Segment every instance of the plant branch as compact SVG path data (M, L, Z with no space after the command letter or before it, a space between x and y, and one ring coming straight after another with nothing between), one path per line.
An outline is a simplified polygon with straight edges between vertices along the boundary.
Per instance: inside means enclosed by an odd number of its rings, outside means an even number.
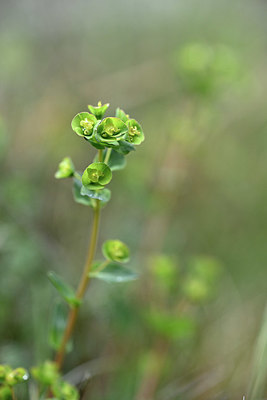
M99 227L100 215L100 201L96 199L96 205L94 209L94 216L92 229L90 241L86 260L81 278L76 292L76 296L78 300L82 300L84 296L90 280L89 273L94 259L97 243ZM62 341L60 348L59 348L55 358L55 361L60 369L62 366L64 358L66 351L66 347L69 340L72 335L77 317L79 307L70 309L67 322ZM102 150L99 150L99 162L102 158Z

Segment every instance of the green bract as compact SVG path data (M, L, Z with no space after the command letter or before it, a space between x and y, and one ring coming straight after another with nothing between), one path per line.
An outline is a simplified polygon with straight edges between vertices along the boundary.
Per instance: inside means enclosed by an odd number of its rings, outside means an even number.
M89 165L84 172L82 176L82 183L86 188L93 189L103 189L105 185L109 183L110 182L112 178L112 174L111 170L108 165L103 162L96 162Z
M128 129L126 125L121 119L114 117L107 117L98 125L96 131L95 135L95 139L101 144L106 145L104 146L109 147L118 146L119 144L118 142L123 140L126 139L127 135Z
M93 267L91 272L89 274L90 277L99 279L108 283L119 283L128 282L134 280L136 280L138 277L137 273L121 265L113 262L109 262L105 265L100 263L96 263Z
M99 101L97 106L88 105L89 111L99 120L101 120L103 117L105 113L109 106L109 103L102 105L101 101Z
M137 145L141 144L144 140L144 134L140 125L136 120L132 119L131 119L127 121L128 133L128 139L132 144Z
M65 157L60 163L57 171L55 174L55 178L60 179L64 178L68 178L74 175L75 169L71 159L69 157Z
M122 242L119 240L107 240L103 245L102 247L102 251L104 255L108 260L115 261L123 263L129 261L129 250L127 246Z
M76 115L73 119L71 123L72 128L76 134L77 133L80 136L85 137L89 139L91 138L93 134L93 130L97 120L95 116L86 112L81 112Z
M116 111L116 117L121 119L122 121L126 123L128 121L129 117L130 116L126 114L121 108L117 108Z

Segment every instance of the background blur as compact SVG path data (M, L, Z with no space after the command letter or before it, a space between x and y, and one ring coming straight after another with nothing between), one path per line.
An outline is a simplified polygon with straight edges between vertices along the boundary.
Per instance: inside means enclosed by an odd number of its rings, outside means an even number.
M52 356L47 339L52 311L58 297L45 275L52 269L76 285L85 258L92 210L73 202L70 181L55 181L54 176L59 161L65 156L71 156L77 169L83 170L92 160L95 152L70 129L70 122L74 115L99 101L111 103L111 113L118 105L142 124L147 140L129 157L127 168L116 173L111 185L113 199L103 211L100 242L108 238L119 238L129 245L133 254L131 265L141 274L138 281L118 285L95 281L90 287L74 338L75 351L67 357L66 372L85 363L94 376L83 388L86 396L95 400L194 399L241 399L242 395L254 393L255 399L264 397L266 362L261 356L266 345L266 318L264 314L266 299L267 176L266 169L267 147L267 54L266 2L262 0L241 1L171 0L55 1L12 0L1 1L0 138L0 264L0 362L29 367ZM203 291L197 279L190 280L190 265L200 262L219 265L220 276ZM69 378L75 383L75 373L70 373Z

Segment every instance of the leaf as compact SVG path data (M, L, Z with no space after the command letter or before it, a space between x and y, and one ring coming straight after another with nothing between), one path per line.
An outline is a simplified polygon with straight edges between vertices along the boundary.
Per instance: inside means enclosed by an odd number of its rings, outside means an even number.
M89 273L89 276L95 278L102 280L109 283L118 283L136 280L138 277L137 273L121 265L111 262L102 270L97 271L97 268L93 268L95 269Z
M101 200L101 202L107 203L110 200L111 196L111 191L108 189L94 190L87 189L86 187L82 186L81 191L81 195L86 196L90 197L89 198Z
M74 177L73 190L73 195L74 199L77 203L82 204L86 206L94 207L95 206L94 201L93 199L85 195L82 195L81 193L82 183L79 179L75 178Z
M123 169L126 165L126 160L123 154L117 152L112 149L110 157L107 164L108 164L111 170L112 171L119 170Z
M57 301L54 306L51 323L51 328L49 334L49 341L50 345L54 350L58 350L59 349L62 342L63 335L65 330L67 318L67 313L66 306L65 308L61 301ZM71 351L72 347L72 343L68 341L67 347L67 351Z
M119 141L119 146L115 149L114 150L121 154L126 155L131 151L134 151L135 149L135 147L130 143L124 140L120 140L122 141Z
M48 273L48 277L50 281L59 293L70 306L75 307L79 306L81 302L78 298L77 300L74 290L62 280L62 278L52 271L51 271L49 272Z

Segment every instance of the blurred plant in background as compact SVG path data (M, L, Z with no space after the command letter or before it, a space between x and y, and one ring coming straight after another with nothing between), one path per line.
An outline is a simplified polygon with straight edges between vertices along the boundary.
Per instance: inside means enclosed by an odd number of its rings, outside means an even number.
M95 103L99 98L122 105L142 123L147 134L144 146L128 159L127 174L120 170L110 189L121 192L119 198L111 200L108 208L102 209L105 216L100 239L119 236L132 248L133 263L142 278L124 286L91 284L91 296L85 299L80 318L80 329L75 332L73 344L77 350L68 355L65 372L76 366L64 379L77 386L85 398L117 400L118 396L129 400L144 394L147 380L154 368L154 396L157 400L241 398L245 395L266 398L265 365L260 356L266 350L264 309L266 302L266 243L267 228L265 223L266 181L266 55L266 5L257 1L203 1L200 6L196 1L136 2L129 5L120 1L89 4L83 0L73 3L66 1L63 10L56 2L49 6L25 1L4 4L1 10L1 28L0 45L5 66L1 70L1 122L0 149L1 175L0 197L1 333L0 362L13 368L41 364L51 355L48 340L54 305L46 301L56 294L44 283L46 273L52 268L76 286L78 277L71 265L82 265L88 226L86 208L75 207L64 188L59 189L51 178L59 159L71 153L74 164L88 156L86 150L78 148L66 122L68 116L89 100ZM192 273L202 258L222 265L213 297L194 302L187 296L203 297L207 288ZM158 263L165 266L161 284L156 272ZM22 398L27 396L22 382L17 389ZM179 317L185 318L184 328L179 327Z

